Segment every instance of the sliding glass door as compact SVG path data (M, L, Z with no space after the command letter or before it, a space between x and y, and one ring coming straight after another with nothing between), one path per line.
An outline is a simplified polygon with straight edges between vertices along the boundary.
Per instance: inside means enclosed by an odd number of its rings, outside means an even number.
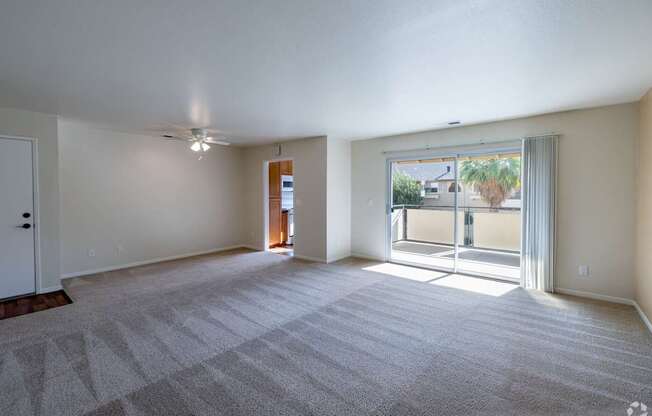
M500 152L458 154L442 156L393 160L389 161L390 180L389 247L390 261L449 271L518 281L520 272L520 149L515 148Z
M454 272L455 268L455 241L458 230L455 206L456 193L453 186L456 176L456 159L451 157L433 159L396 161L391 164L392 180L391 231L391 260L404 263L423 265L441 270Z

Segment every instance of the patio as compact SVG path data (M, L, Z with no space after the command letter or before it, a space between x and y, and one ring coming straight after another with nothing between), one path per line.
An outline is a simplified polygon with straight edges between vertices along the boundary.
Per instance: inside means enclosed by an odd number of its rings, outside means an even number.
M475 274L517 281L520 276L520 255L516 253L465 247L460 245L458 259L458 272ZM391 257L393 261L442 269L453 270L455 254L453 245L449 245L402 240L392 243L392 250Z

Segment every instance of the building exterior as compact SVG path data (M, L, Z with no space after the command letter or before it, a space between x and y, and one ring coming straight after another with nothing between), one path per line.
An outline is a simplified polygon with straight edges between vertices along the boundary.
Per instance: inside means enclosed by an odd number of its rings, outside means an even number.
M434 162L412 163L393 163L393 172L400 172L409 176L419 183L421 187L422 206L431 207L455 207L455 167L453 162ZM471 186L460 181L458 185L458 203L460 208L489 208L489 206ZM516 189L503 204L503 208L521 208L520 189Z

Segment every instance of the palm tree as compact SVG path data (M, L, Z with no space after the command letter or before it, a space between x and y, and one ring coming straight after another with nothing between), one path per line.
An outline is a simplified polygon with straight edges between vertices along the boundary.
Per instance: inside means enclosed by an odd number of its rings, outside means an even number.
M520 187L520 158L516 157L510 158L500 158L480 159L463 161L460 170L460 179L465 183L473 187L475 191L479 193L482 199L489 204L491 208L499 208L512 192Z

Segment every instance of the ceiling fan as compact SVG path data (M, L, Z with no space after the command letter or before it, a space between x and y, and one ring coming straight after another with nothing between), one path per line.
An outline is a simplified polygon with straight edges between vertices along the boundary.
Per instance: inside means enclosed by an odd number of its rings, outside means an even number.
M231 144L226 141L217 139L208 135L208 130L204 128L192 128L190 131L190 136L183 137L181 136L176 136L169 134L163 134L162 137L168 140L176 140L188 142L190 143L190 149L195 152L205 152L209 150L212 144L227 146Z

